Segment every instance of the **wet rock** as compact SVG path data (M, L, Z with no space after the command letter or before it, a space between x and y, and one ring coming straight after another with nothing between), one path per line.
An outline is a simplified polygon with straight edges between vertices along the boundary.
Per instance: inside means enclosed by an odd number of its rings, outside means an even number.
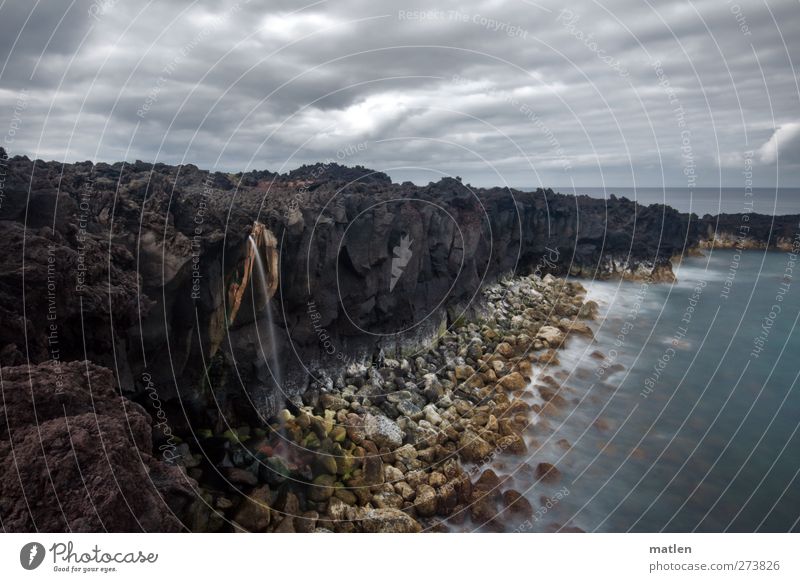
M429 474L428 482L432 487L437 488L444 486L447 481L446 476L440 472L434 471Z
M384 476L385 482L390 483L395 483L403 480L404 476L403 472L391 465L387 464L384 467Z
M416 490L403 480L394 484L394 488L396 492L401 496L404 501L409 501L413 500L416 495Z
M474 485L474 490L484 492L492 490L495 490L501 486L502 481L493 469L486 469L481 475Z
M442 418L439 413L435 405L429 404L424 407L423 411L425 415L425 419L433 425L437 426L442 423Z
M318 473L340 474L339 465L337 462L337 458L338 457L326 452L320 452L315 458L315 465ZM342 474L347 471L343 470Z
M468 346L466 352L467 356L475 361L479 360L483 355L483 347L480 340L476 339L471 341Z
M376 454L367 453L362 459L363 475L364 481L366 485L378 485L384 483L384 464L380 456Z
M539 330L536 336L538 339L546 341L551 346L558 346L564 341L564 335L557 327L551 326L542 326Z
M284 482L290 476L290 470L284 461L278 457L270 457L261 462L259 469L259 479L272 485L278 485Z
M402 400L396 404L397 411L401 414L409 417L414 420L418 420L422 418L424 414L420 408L415 404L409 400Z
M515 490L509 490L503 493L502 502L510 514L522 517L522 518L529 519L532 517L534 512L531 504L522 494Z
M393 492L387 492L380 492L374 495L372 499L372 504L377 508L384 509L388 508L397 509L402 509L404 505L404 501L402 496Z
M264 532L270 524L271 518L271 512L270 508L271 496L269 488L265 485L254 490L245 497L235 515L235 521L247 531L256 532Z
M512 392L525 389L528 383L526 379L518 372L513 372L501 378L500 381L501 386L507 391Z
M329 436L334 442L341 443L345 441L347 437L347 429L343 426L335 426L332 430Z
M445 516L450 515L458 504L459 498L459 482L448 482L441 486L437 491L437 507L436 512L441 515Z
M490 456L493 450L492 445L487 442L475 432L467 430L462 434L458 443L458 452L461 458L467 462L478 462Z
M405 445L394 451L395 457L398 461L408 463L413 460L416 460L418 456L418 452L411 444Z
M594 332L589 326L582 322L564 319L560 323L560 327L567 333L581 335L589 338L594 337Z
M295 525L295 518L291 516L287 516L282 519L280 523L273 531L276 533L297 533Z
M556 483L560 480L561 474L559 470L554 465L544 462L540 462L536 468L536 478L547 483Z
M585 319L593 320L597 319L599 308L598 304L594 301L590 300L582 304L579 310L578 317Z
M364 531L368 533L418 533L422 529L420 524L405 513L396 509L374 509L366 512L362 520L362 526Z
M347 437L355 444L359 445L367 438L364 426L364 418L354 413L348 413L346 420L346 427Z
M506 342L502 342L497 345L496 350L497 354L507 359L514 356L514 348L510 343Z
M247 470L233 467L226 470L226 475L230 482L235 485L247 486L251 487L257 485L258 479L256 475Z
M497 516L497 509L496 504L490 496L486 495L482 495L475 500L470 506L470 514L473 521L478 525L486 525L492 522Z
M333 521L344 521L348 519L352 508L337 497L332 497L328 504L327 511L328 517Z
M511 454L520 455L527 453L527 445L521 436L517 434L511 434L498 439L496 444L498 448Z
M327 501L335 492L334 486L336 479L333 475L323 474L317 476L309 486L308 491L308 495L311 500L318 502Z
M307 511L295 519L295 528L298 533L310 533L314 532L319 515L316 511Z
M414 505L418 514L423 517L428 517L433 515L436 513L437 505L437 497L435 489L429 485L425 484L421 484L417 490Z
M353 491L347 488L337 487L334 494L335 497L341 500L348 505L352 506L358 504L358 498Z

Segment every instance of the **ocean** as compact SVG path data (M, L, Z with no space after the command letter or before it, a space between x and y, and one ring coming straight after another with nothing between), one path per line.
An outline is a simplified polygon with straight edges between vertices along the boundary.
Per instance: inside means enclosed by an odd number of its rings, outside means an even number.
M747 212L748 208L744 203L753 202L750 211L762 214L775 215L796 214L800 213L800 188L789 187L771 188L752 188L752 196L745 197L745 188L697 188L693 190L671 187L660 188L654 187L640 187L636 188L624 187L554 187L554 191L569 194L586 195L597 198L609 198L611 194L635 200L644 205L657 204L665 204L683 212L693 212L699 216L706 214L735 213Z
M560 483L531 485L517 475L514 479L536 509L532 530L550 531L573 526L588 531L700 532L800 530L800 436L797 431L800 418L800 333L796 332L800 313L800 267L787 252L745 251L738 261L733 250L717 250L707 256L687 259L676 270L678 283L648 285L635 282L581 282L601 307L594 340L574 337L560 354L561 368L544 371L564 386L559 393L566 401L555 416L543 417L529 441L529 457L555 464L562 473ZM516 474L510 462L503 470Z

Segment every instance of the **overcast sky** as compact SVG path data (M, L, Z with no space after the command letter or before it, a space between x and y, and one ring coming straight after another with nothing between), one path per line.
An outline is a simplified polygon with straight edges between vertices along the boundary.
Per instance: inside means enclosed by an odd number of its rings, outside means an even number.
M311 3L282 1L76 0L71 1L0 0L0 102L3 108L2 144L10 153L55 160L135 160L183 162L232 171L252 169L287 170L308 162L330 159L382 169L396 179L426 183L443 175L459 175L472 184L529 187L543 185L742 186L751 165L756 186L800 186L800 91L796 74L800 56L800 3L796 0L613 0L573 2L569 12L561 10L562 1L541 0L408 2L401 0L325 0Z

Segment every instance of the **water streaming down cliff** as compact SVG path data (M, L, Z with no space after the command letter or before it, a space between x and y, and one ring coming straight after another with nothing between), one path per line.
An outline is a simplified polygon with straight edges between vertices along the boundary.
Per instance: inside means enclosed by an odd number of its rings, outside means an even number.
M277 347L277 339L275 335L275 327L272 309L270 305L269 281L261 254L254 236L250 234L248 241L254 255L255 273L251 280L253 285L259 285L260 294L253 292L254 309L257 313L259 307L255 303L258 296L262 296L264 301L264 309L266 313L266 328L268 348L268 355L264 350L264 345L259 334L259 341L261 354L265 359L276 386L281 387L281 370Z

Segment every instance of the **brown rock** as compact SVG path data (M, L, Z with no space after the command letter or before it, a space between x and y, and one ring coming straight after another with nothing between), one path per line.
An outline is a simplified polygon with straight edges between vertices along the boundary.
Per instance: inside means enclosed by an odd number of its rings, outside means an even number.
M366 512L362 521L363 530L368 533L418 533L422 529L419 523L402 511L395 509L374 509Z
M286 516L274 530L275 533L296 533L295 524L295 519L290 516Z
M227 470L226 473L228 478L233 484L249 486L252 487L258 484L258 478L252 473L244 469L232 467Z
M533 516L533 508L529 501L520 493L515 490L509 490L503 493L502 502L508 512L514 515L529 519Z
M378 508L387 508L402 509L404 506L404 500L398 493L382 491L373 495L372 500L373 505Z
M428 480L428 484L433 487L436 488L442 487L447 481L445 475L437 471L435 471L430 473Z
M510 343L506 342L502 342L497 345L496 352L505 358L509 358L513 357L514 353L514 348Z
M235 521L244 529L251 532L265 532L270 523L271 517L270 502L271 504L271 495L268 486L265 485L261 487L253 490L250 494L246 496L235 515Z
M334 522L347 520L351 508L339 498L334 497L329 500L327 510L327 514L330 520Z
M537 333L536 338L547 342L552 347L560 345L564 339L564 335L558 327L550 326L542 326Z
M334 485L335 481L335 477L333 475L323 474L318 476L314 479L312 484L309 485L308 492L309 499L318 502L326 501L332 497L335 491Z
M474 485L474 489L484 492L497 489L501 484L502 482L499 476L491 469L486 469L481 475Z
M415 497L416 493L413 487L404 481L400 481L402 482L395 483L394 486L395 491L406 501L411 501Z
M29 366L3 367L0 408L0 472L0 522L6 532L95 532L99 531L130 532L179 531L184 528L177 517L189 522L196 494L191 488L197 486L180 468L164 461L172 458L172 449L154 455L151 417L141 406L121 397L112 371L86 362L73 361L59 364L47 363ZM58 496L58 503L53 496L54 489Z
M316 529L316 525L319 515L316 511L307 511L295 519L295 528L298 533L311 533Z
M437 507L436 512L441 515L449 515L454 509L458 503L458 482L451 482L445 484L437 490Z
M456 380L461 381L465 381L471 378L475 375L475 370L470 366L455 366L455 376Z
M433 516L436 512L437 508L437 497L435 489L429 485L423 484L417 489L414 505L419 515L423 517Z
M500 385L507 391L511 392L525 389L528 383L526 379L518 372L515 371L508 374L500 379Z
M364 480L366 485L376 485L383 484L385 479L383 462L380 456L375 454L367 453L362 459L362 463Z
M458 445L458 452L462 459L467 462L478 462L488 457L492 454L493 449L492 445L472 431L466 430L461 435Z
M355 444L360 445L366 437L366 434L364 428L364 421L362 417L353 413L347 415L346 433L349 439Z
M525 442L519 434L511 434L500 438L497 442L497 447L511 454L519 455L527 453L527 447Z
M561 474L555 466L549 463L544 462L537 464L536 473L536 477L537 479L547 483L556 483L560 480Z

